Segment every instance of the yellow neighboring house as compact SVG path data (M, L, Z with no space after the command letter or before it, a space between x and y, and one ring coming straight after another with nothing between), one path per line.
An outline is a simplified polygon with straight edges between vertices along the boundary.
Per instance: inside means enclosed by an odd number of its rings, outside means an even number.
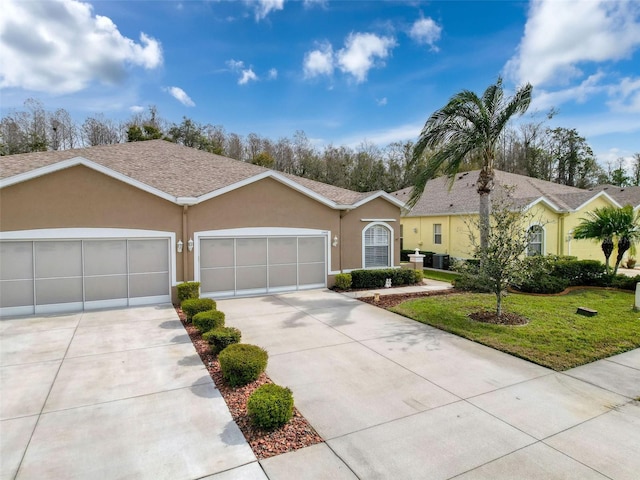
M534 233L527 254L544 254L571 255L583 259L605 260L598 242L587 240L577 240L571 237L573 230L589 212L597 208L612 205L618 207L631 203L636 209L640 206L640 187L621 188L609 185L600 186L591 190L586 190L501 171L495 171L495 193L508 185L512 190L511 195L517 204L525 206L527 210L533 212L534 221L528 226ZM458 173L450 190L447 177L439 177L428 182L421 198L411 210L404 211L401 221L401 248L447 254L454 258L470 258L472 254L466 221L479 213L479 196L476 190L476 182L479 170ZM391 194L403 201L408 200L412 186Z

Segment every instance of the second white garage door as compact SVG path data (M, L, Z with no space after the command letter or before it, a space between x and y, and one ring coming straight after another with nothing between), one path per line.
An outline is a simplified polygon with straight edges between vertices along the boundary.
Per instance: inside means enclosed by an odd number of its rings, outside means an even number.
M199 251L201 292L202 296L227 297L245 295L255 295L291 291L302 289L326 287L326 236L266 236L264 237L239 237L201 238Z

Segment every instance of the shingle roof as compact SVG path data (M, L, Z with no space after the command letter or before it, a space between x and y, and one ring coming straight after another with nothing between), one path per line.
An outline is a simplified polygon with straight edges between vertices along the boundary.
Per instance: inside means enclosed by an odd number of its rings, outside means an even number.
M421 198L416 204L405 216L426 216L456 214L469 214L478 212L479 202L476 184L480 170L458 173L450 190L447 177L439 177L428 182ZM544 199L563 211L574 210L596 195L594 192L529 177L496 170L494 182L495 186L494 191L500 191L506 186L513 187L511 195L517 205L527 205L539 199ZM411 187L392 193L396 198L406 202L411 194Z
M640 186L622 187L607 184L603 185L599 185L590 190L597 192L604 191L613 198L621 205L632 205L634 208L640 206Z
M269 171L266 168L161 140L125 143L59 151L38 152L0 157L0 179L4 179L78 157L94 162L116 172L175 197L199 197ZM292 181L333 202L343 205L351 205L374 194L362 193L336 187L311 180L291 175L280 174Z

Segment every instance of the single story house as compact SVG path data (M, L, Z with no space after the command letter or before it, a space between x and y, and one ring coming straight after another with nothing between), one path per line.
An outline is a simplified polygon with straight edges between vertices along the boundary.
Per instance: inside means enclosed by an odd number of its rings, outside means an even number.
M265 294L331 286L335 274L361 268L398 267L401 200L384 192L358 193L160 140L59 151L40 152L0 157L0 315L15 315L146 304L176 300L175 286L182 281L201 281L201 295L214 298Z
M586 190L497 170L495 174L495 193L508 186L514 203L533 213L534 220L529 227L533 234L528 250L528 254L546 254L571 255L583 259L604 260L599 244L590 240L577 240L572 237L573 230L590 211L605 206L621 206L630 202L621 195L614 196L610 189ZM469 242L467 221L470 217L477 216L479 211L479 197L476 188L479 170L459 173L450 189L448 177L439 177L428 182L422 196L413 208L404 211L401 222L402 249L416 249L449 255L455 258L471 258L473 249ZM391 194L402 201L408 200L412 186Z

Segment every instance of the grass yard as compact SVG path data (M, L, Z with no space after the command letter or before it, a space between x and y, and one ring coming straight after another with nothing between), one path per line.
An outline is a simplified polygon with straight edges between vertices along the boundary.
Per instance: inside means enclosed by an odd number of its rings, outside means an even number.
M448 282L450 283L460 275L458 273L442 270L438 270L424 269L424 278L435 280Z
M395 312L421 322L526 359L541 365L560 371L640 347L640 312L633 312L634 294L620 291L598 289L576 290L563 296L536 296L517 294L510 294L504 299L503 306L505 310L529 318L529 324L522 326L504 326L477 322L469 319L466 315L479 310L493 310L495 306L495 296L488 294L474 294L464 293L424 298L407 301L390 309ZM585 317L575 313L578 307L592 308L599 312L596 317Z

